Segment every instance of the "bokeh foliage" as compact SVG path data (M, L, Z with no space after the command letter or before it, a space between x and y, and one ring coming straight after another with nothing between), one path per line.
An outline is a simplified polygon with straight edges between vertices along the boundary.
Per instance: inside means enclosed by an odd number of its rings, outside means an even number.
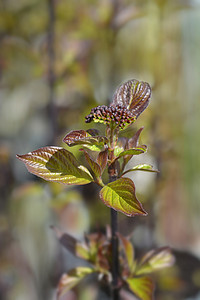
M113 92L120 83L128 79L133 78L149 82L153 89L153 96L149 107L133 127L133 131L127 129L127 137L144 125L142 140L149 148L148 155L144 154L141 161L150 164L161 171L158 175L133 173L137 190L149 211L148 218L128 220L124 217L120 216L120 227L123 234L134 233L133 239L136 248L142 252L155 246L169 245L182 252L177 252L177 266L168 275L169 270L163 274L159 275L156 299L194 299L199 289L200 265L198 258L200 254L199 222L200 202L199 182L200 158L199 154L200 138L199 132L200 90L199 80L200 60L199 51L200 5L199 1L145 0L104 0L54 1L55 23L49 18L51 1L39 0L0 0L0 134L1 138L0 153L0 267L0 299L54 299L55 287L62 270L72 267L73 258L59 246L55 236L48 226L55 225L80 238L86 230L102 230L110 220L108 212L98 199L93 185L76 190L38 181L34 176L28 175L24 167L15 158L15 153L25 153L51 143L60 146L66 133L73 129L88 129L88 125L84 123L84 117L96 104L108 104ZM82 286L68 295L69 299L95 299L97 288L89 282L86 289ZM52 66L54 75L53 86L50 80L49 37L53 32L48 32L53 24L54 30L53 48L56 56ZM84 155L77 151L81 161ZM106 298L102 293L99 297Z

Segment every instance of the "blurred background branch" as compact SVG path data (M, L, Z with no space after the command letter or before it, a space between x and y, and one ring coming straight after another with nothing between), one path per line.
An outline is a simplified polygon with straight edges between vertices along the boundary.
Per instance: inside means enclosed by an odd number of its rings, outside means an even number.
M55 104L55 84L56 80L55 67L55 19L55 5L54 0L48 0L49 23L48 30L47 46L48 56L48 73L49 93L49 102L48 106L49 118L50 119L52 123L51 123L52 141L49 142L53 142L55 140L57 131L57 112Z

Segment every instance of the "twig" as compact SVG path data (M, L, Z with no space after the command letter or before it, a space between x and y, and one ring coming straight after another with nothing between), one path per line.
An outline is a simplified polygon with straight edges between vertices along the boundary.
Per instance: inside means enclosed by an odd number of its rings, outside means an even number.
M118 230L117 211L111 208L111 236L112 234L111 241L112 261L112 271L111 269L112 275L112 300L119 300L119 291L118 284L119 268L119 264L118 245L118 239L117 232ZM116 180L116 175L114 175L109 177L110 180L108 181L112 182Z

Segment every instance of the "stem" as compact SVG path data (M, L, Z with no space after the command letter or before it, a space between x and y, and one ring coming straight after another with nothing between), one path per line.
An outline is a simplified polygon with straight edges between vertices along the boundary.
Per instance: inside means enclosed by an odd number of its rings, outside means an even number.
M111 227L112 239L111 243L112 249L112 299L114 300L118 300L119 298L118 279L118 274L119 272L118 267L119 269L118 262L118 238L116 234L117 232L117 211L111 208Z
M111 265L112 279L112 300L119 300L119 290L118 286L119 266L118 247L118 238L117 234L118 228L117 215L117 211L111 208L110 210L111 214L111 236L112 234L111 241L112 261ZM117 177L114 175L115 176L110 176L110 182L115 181Z
M117 220L117 211L111 208L111 242L112 260L111 264L112 282L112 300L119 300L119 289L118 285L119 271L119 263L118 242L118 238L117 233L118 229ZM114 126L111 126L107 132L107 136L109 136L110 143L110 147L111 151L109 155L109 158L112 163L111 164L108 168L109 178L109 182L112 182L116 180L118 176L118 173L115 160L114 159L114 149L118 136L118 132L116 131Z

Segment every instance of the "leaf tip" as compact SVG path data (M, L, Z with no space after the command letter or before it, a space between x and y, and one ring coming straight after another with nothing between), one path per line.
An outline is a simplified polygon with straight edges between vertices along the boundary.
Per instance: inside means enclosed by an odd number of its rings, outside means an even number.
M16 157L18 159L22 161L23 161L23 159L24 155L21 155L17 154Z

